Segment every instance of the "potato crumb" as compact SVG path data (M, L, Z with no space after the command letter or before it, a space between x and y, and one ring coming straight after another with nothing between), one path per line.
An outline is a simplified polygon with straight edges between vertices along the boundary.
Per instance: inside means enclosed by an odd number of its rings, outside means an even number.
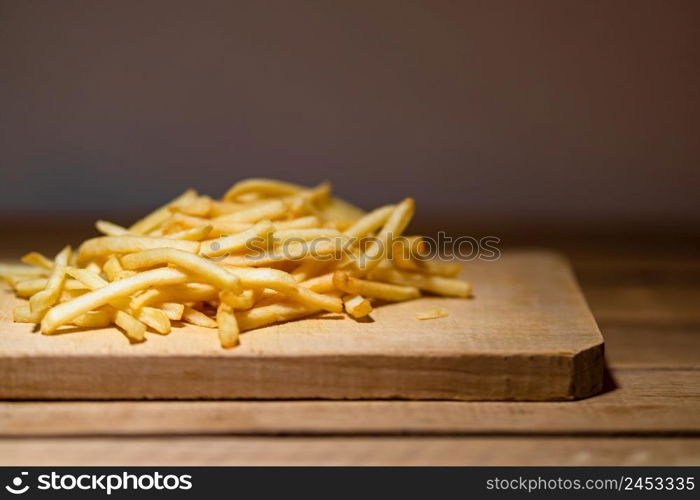
M440 318L449 316L449 312L443 308L440 307L432 309L422 312L416 314L416 318L420 320L427 320Z

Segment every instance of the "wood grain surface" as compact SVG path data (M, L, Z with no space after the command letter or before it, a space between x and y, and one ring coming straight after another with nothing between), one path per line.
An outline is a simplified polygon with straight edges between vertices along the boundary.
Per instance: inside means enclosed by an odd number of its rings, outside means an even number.
M495 436L479 437L320 437L314 438L206 437L152 438L31 439L0 441L0 465L76 465L103 466L128 464L135 466L188 466L313 465L322 466L345 465L472 465L476 466L511 465L585 466L598 465L700 465L700 439L658 438L515 438Z
M464 435L487 434L528 435L628 435L651 434L661 436L682 432L700 435L700 370L686 370L652 372L632 369L614 371L615 383L625 386L624 392L612 388L601 395L577 402L542 402L535 405L524 405L507 402L480 403L443 401L349 401L340 403L332 401L202 401L197 403L176 401L152 402L146 405L139 402L56 402L49 405L39 402L0 403L0 436L94 436L218 435Z
M7 399L369 399L522 400L563 400L589 396L601 391L603 379L603 339L565 259L549 251L510 251L495 261L468 261L463 276L475 285L475 299L427 298L377 307L370 321L356 321L341 315L330 315L268 327L243 334L238 349L221 350L214 330L191 326L176 329L168 336L152 334L143 344L130 345L117 329L87 330L47 336L32 332L32 325L10 322L12 306L20 302L8 293L0 297L0 377L3 381L0 397ZM450 312L450 317L427 321L418 320L415 313L441 306Z
M0 464L5 465L415 465L700 465L700 312L700 243L686 236L657 238L648 234L627 236L618 226L613 232L537 239L563 250L571 259L585 295L605 337L608 374L602 394L573 402L323 401L130 401L36 402L6 401L0 404ZM15 258L29 247L28 242L41 242L43 252L58 251L67 231L25 224L5 233L0 230L0 257ZM524 242L529 235L521 233L507 241ZM74 229L76 242L86 235ZM44 237L52 232L62 235L60 239Z

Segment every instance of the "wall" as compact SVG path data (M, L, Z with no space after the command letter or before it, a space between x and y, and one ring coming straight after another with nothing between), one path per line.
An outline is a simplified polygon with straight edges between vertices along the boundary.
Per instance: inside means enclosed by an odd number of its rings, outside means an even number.
M457 214L467 220L482 217L582 220L699 221L700 41L700 1L615 1L375 2L367 1L185 2L177 1L0 1L0 212L144 210L190 186L218 195L237 178L267 175L309 184L330 178L340 193L369 207L413 193L425 214Z

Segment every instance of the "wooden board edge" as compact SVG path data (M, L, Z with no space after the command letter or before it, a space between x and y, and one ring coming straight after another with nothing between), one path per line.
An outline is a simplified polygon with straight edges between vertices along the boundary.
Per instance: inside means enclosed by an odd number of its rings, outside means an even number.
M102 357L0 358L0 398L10 400L56 400L157 399L171 400L286 399L368 399L522 401L548 401L578 399L601 391L603 378L601 345L578 353L497 355L493 354L427 355L417 356L365 355L285 357L268 357L262 365L259 360L248 358L188 358L188 367L183 369L179 358L158 356L137 359ZM590 360L595 361L593 369L583 369ZM84 384L85 378L91 378L92 384ZM95 373L94 366L103 367Z

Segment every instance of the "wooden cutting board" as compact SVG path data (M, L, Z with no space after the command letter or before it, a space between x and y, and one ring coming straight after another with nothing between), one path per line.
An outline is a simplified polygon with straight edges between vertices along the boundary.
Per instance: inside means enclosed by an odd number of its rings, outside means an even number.
M80 330L48 337L32 331L32 325L12 323L12 306L22 302L5 289L0 295L0 399L272 399L311 398L350 399L563 400L585 397L601 391L603 376L603 339L566 261L558 255L547 251L513 251L492 262L466 262L463 276L474 284L475 296L471 299L429 298L377 307L369 321L361 322L332 314L243 333L238 349L221 350L215 331L191 326L176 328L167 337L150 333L146 342L132 346L117 329ZM449 317L421 322L414 314L441 306L449 311Z

